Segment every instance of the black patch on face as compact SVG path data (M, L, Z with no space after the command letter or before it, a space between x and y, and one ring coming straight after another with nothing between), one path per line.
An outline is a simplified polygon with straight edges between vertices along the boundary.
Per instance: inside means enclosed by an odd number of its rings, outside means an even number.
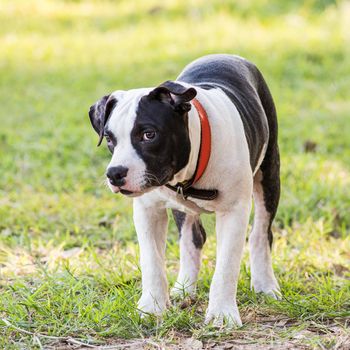
M200 220L198 220L192 224L192 239L194 246L198 249L202 249L206 240L206 233L204 228L202 225Z
M172 211L175 222L179 232L179 236L181 239L181 230L183 226L184 222L186 218L186 214L185 213L175 209L172 210Z
M187 165L191 148L189 136L188 123L188 115L187 113L191 106L188 102L195 96L196 92L193 88L186 88L178 84L170 82L166 82L155 89L141 99L137 108L135 122L131 134L131 143L138 154L143 160L146 165L147 177L147 183L146 187L163 185L170 181L176 173ZM147 135L151 135L153 139L148 139Z
M105 136L104 132L104 128L111 114L117 103L117 99L113 96L108 95L104 96L92 106L90 107L89 114L90 121L94 129L99 135L99 139L98 146L102 143L103 137Z

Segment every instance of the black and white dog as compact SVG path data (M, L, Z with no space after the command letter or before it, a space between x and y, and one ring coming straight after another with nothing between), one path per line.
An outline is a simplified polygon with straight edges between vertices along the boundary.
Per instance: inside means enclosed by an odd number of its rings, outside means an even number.
M271 224L275 216L280 196L279 163L279 153L277 141L277 121L274 103L266 83L256 66L244 59L236 56L220 54L202 57L189 64L175 81L168 81L155 88L145 88L126 91L118 90L104 97L91 107L89 114L92 125L100 137L100 143L105 138L112 157L107 169L108 185L113 192L133 197L134 220L140 247L140 262L142 273L142 294L137 307L146 313L161 314L170 302L165 267L166 232L168 223L167 208L171 208L180 233L180 269L176 283L172 290L172 294L194 293L201 260L201 250L206 239L206 235L199 216L202 212L216 212L217 254L215 273L212 280L205 322L213 321L215 325L231 324L242 325L236 302L236 291L241 259L253 196L255 207L254 225L249 240L250 247L251 285L256 292L262 292L276 298L280 295L279 286L273 273L270 250L272 239Z

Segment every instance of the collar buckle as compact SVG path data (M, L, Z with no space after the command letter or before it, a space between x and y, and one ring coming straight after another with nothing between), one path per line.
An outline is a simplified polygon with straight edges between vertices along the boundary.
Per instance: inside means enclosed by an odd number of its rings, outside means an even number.
M176 193L182 197L182 199L187 200L187 197L184 193L184 184L178 184L176 187Z

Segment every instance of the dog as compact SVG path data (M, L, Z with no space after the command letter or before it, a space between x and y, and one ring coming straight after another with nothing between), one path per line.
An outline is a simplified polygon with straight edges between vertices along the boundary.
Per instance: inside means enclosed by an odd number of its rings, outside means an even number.
M112 158L105 173L110 190L133 198L133 217L140 248L140 263L142 275L142 295L137 306L143 313L161 315L169 304L169 296L165 265L166 234L168 222L167 208L171 208L180 234L180 266L177 280L170 293L176 296L195 293L201 261L201 251L207 237L200 219L200 213L216 213L217 254L215 270L211 284L205 322L211 322L216 326L229 325L238 326L242 325L236 301L236 294L240 265L253 197L255 210L253 228L249 237L251 276L251 287L257 292L262 292L279 299L280 289L272 268L271 255L272 234L271 225L276 213L280 195L280 165L277 135L277 119L275 105L263 76L254 64L241 57L227 54L216 54L202 57L188 64L175 81L167 81L156 87L135 89L126 91L118 90L103 97L90 108L89 115L92 126L99 136L99 146L105 137Z

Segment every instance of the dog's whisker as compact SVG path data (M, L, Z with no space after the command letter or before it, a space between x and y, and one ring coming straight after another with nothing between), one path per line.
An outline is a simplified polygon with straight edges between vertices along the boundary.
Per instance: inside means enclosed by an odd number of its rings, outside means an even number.
M145 172L145 180L146 178L149 182L149 180L153 180L159 185L161 185L161 182L156 175L152 174L148 172Z

